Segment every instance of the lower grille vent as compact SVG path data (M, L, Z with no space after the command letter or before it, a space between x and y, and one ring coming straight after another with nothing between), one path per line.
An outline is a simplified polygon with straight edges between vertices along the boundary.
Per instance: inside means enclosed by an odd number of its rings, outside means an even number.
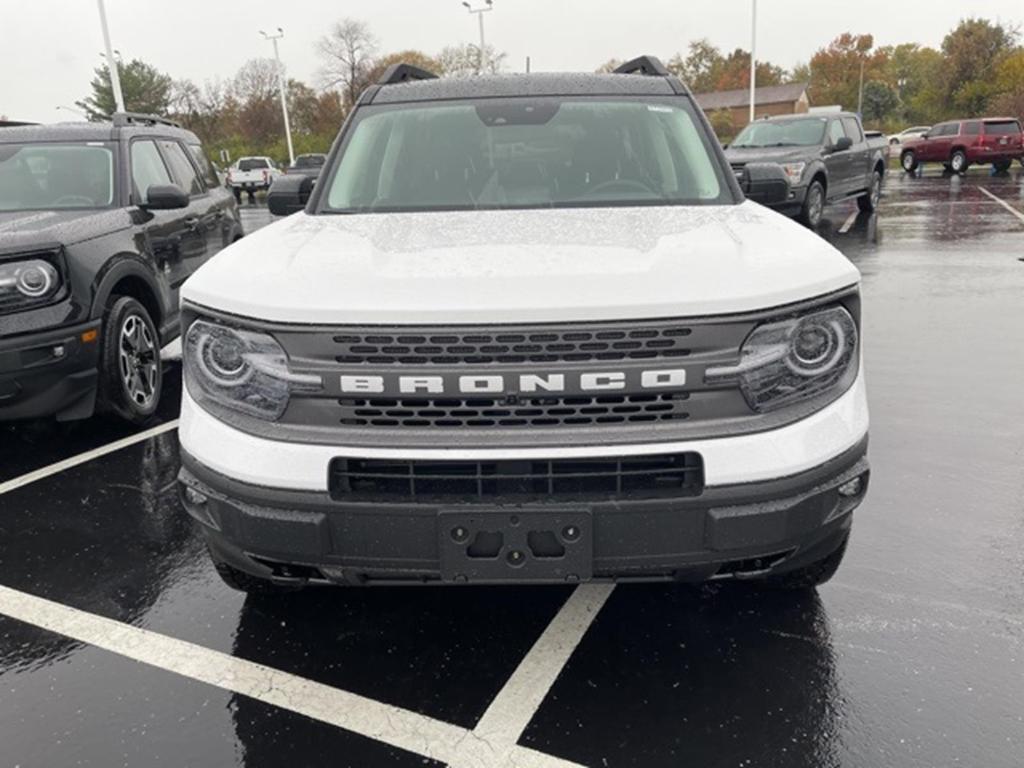
M687 497L701 495L704 487L703 461L699 453L689 452L657 455L548 460L438 461L337 458L329 464L329 491L335 500L382 499L454 500L538 498L560 496L563 500L595 498Z

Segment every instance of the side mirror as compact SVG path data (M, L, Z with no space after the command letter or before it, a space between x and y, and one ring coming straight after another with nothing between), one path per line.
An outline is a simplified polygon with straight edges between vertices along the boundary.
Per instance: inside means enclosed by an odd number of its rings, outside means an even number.
M314 185L313 179L302 174L286 174L275 178L268 192L267 202L270 213L276 216L286 216L304 209L308 201Z
M790 184L784 170L780 165L772 163L752 163L745 166L739 179L742 190L748 199L761 204L769 206L783 203L788 200L790 193Z
M146 200L139 207L148 210L169 210L180 209L188 207L190 201L187 193L176 185L152 185L146 191Z
M832 149L835 152L839 152L848 150L852 147L853 143L852 139L847 136L842 136L836 142Z

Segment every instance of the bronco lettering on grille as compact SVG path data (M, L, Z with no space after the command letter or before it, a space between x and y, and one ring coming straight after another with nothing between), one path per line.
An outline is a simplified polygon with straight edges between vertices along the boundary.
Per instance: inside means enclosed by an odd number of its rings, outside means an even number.
M638 371L614 371L504 375L497 374L429 375L340 375L340 386L342 393L353 394L469 394L534 393L594 392L642 389L647 390L680 389L686 386L686 369L658 369Z

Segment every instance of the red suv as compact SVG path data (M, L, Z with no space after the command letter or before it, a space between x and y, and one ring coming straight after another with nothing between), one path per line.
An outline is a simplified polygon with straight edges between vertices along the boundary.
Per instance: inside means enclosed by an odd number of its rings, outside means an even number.
M986 118L980 119L950 121L936 125L919 139L906 141L900 156L903 169L911 173L923 162L942 162L947 169L961 174L972 164L990 164L998 171L1006 171L1014 159L1018 159L1024 166L1024 139L1020 122L1015 118Z

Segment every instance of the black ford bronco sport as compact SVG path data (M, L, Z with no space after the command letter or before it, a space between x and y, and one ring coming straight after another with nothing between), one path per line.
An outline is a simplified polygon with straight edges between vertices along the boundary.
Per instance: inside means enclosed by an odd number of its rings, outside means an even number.
M107 123L0 126L0 421L55 416L59 421L87 418L97 410L107 410L139 424L155 412L161 392L161 348L178 337L178 294L181 284L211 256L243 235L234 197L220 183L196 136L172 122L151 116L118 113Z

